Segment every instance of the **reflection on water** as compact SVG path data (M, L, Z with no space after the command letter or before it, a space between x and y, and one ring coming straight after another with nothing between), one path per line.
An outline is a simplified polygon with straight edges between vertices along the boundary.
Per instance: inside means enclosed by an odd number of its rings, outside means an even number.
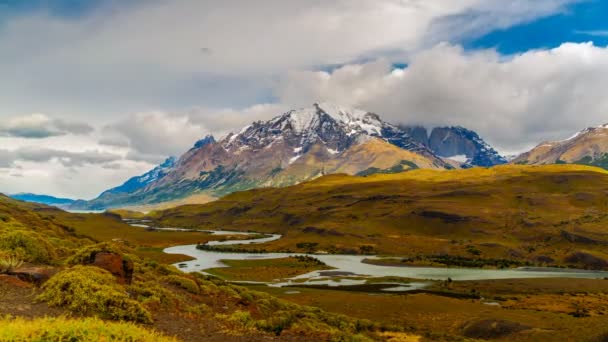
M384 277L390 276L419 279L436 280L445 280L449 278L456 280L475 280L521 278L553 278L557 277L580 278L601 278L608 277L608 272L551 268L515 269L498 270L490 269L464 268L406 267L382 266L362 263L363 259L374 257L355 255L311 255L331 267L335 268L335 272L349 272L361 276ZM291 253L264 253L260 254L240 253L227 253L201 250L196 249L196 245L184 245L167 248L163 252L170 254L182 254L190 256L196 259L186 262L180 263L182 270L186 272L201 271L211 268L228 267L219 260L225 259L238 260L272 259L305 254ZM259 239L222 241L221 245L230 245L246 243L261 243L279 239L281 235L275 235ZM314 271L292 278L293 280L302 279L311 279L328 278L322 273L328 271Z

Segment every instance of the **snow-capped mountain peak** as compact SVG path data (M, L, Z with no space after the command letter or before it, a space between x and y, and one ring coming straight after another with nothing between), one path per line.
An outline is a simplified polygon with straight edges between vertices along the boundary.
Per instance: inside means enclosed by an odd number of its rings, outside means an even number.
M245 145L254 148L259 148L273 144L279 139L289 140L293 148L301 148L305 151L313 144L320 141L332 151L342 151L354 142L359 140L360 136L373 136L383 138L390 142L395 141L396 136L399 136L397 140L407 140L407 134L400 132L398 128L382 121L376 114L329 103L316 103L311 106L289 111L266 122L257 122L244 128L237 133L231 133L220 142L227 151L241 151ZM408 140L402 147L416 145Z

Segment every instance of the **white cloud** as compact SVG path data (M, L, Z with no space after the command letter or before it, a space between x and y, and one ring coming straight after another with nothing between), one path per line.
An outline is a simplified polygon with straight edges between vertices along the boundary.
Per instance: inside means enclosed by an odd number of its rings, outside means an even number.
M103 164L110 167L102 167L92 164L85 164L79 167L67 167L58 160L43 163L27 161L19 162L18 166L10 169L0 169L0 192L7 193L30 192L74 198L80 198L89 199L97 196L103 191L108 189L108 185L116 185L123 182L134 174L141 174L150 168L150 164L127 161L121 161L118 168L115 163Z
M189 116L182 114L172 114L164 112L156 111L152 112L135 113L123 120L105 127L103 131L106 136L100 140L106 144L115 145L120 145L127 142L132 151L130 152L142 155L147 155L147 157L138 159L152 159L158 161L164 160L167 156L175 155L179 155L193 145L193 143L205 135L208 131L203 125L192 122Z
M92 132L93 128L87 124L78 122L71 122L59 119L50 119L47 115L38 113L10 118L4 122L0 122L0 136L8 136L28 138L44 138L69 134L88 134Z
M440 41L481 34L498 27L502 28L563 10L565 5L579 0L516 0L505 6L504 0L326 0L298 1L272 0L247 1L243 0L212 1L208 0L157 0L130 3L112 1L83 17L70 18L58 17L42 12L5 19L0 35L0 101L6 110L16 113L39 111L54 113L80 113L99 123L98 114L116 114L163 108L174 109L199 105L241 107L260 102L268 102L267 91L273 78L288 70L346 63L388 55L403 56Z
M564 138L583 128L608 122L608 99L604 91L608 86L608 48L597 47L590 43L580 44L564 44L556 49L531 51L505 59L491 50L472 52L465 52L461 47L442 44L415 55L405 70L393 70L390 63L383 61L345 66L332 72L293 72L280 83L276 93L282 102L297 105L306 105L316 101L330 101L374 111L390 121L431 126L442 125L461 125L478 131L482 136L505 152L520 151L546 139Z

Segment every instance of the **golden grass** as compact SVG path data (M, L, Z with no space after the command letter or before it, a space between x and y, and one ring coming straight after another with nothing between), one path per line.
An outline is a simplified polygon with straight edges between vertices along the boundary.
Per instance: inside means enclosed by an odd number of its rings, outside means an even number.
M288 278L318 270L330 269L330 267L310 261L287 257L287 258L252 260L222 260L222 262L230 267L208 269L204 271L227 280L240 281L238 280L255 281L272 281L278 279Z
M63 317L56 318L42 318L31 320L27 320L23 318L7 319L0 319L0 341L12 341L16 342L37 341L70 341L91 342L106 341L145 342L149 341L170 342L176 342L178 340L134 324L123 322L107 322L94 318L70 319Z
M314 250L335 253L365 253L409 256L450 254L458 256L526 261L536 264L569 265L580 267L598 267L590 264L566 261L567 256L576 252L583 252L600 259L608 260L608 254L602 245L607 244L608 204L604 197L608 190L608 172L602 169L579 165L552 165L536 166L506 165L490 168L477 168L465 170L417 170L396 174L386 174L361 177L342 175L329 175L313 181L286 188L268 188L234 193L214 202L202 205L189 205L153 213L151 217L168 226L249 230L284 234L282 239L263 245L243 246L243 249L265 249L269 251L309 252L311 248L299 248L298 244L315 245ZM471 250L479 251L479 255L472 255Z

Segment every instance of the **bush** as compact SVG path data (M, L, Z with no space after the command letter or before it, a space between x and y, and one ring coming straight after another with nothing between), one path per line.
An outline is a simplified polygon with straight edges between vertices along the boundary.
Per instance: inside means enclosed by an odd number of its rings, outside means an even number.
M191 293L195 294L199 294L200 292L199 286L197 284L194 280L185 277L174 275L164 276L163 280L170 284L175 285L186 290Z
M124 341L134 342L138 341L150 341L171 342L178 341L174 338L165 336L157 332L140 327L131 323L121 322L105 322L95 318L76 319L56 318L46 318L31 320L32 321L21 318L15 319L0 319L0 341L78 341L83 342L106 341L115 341L119 342Z
M0 234L0 251L4 251L17 257L21 258L25 261L36 263L43 263L47 264L53 261L57 256L54 248L50 243L37 233L20 230L15 230Z
M125 258L125 254L129 252L129 250L126 246L115 243L104 242L84 247L78 251L66 261L68 265L73 265L86 264L91 262L94 255L101 252L106 252L113 253L121 255Z
M57 274L43 285L43 291L38 300L44 301L53 306L61 306L73 312L89 315L97 315L103 318L148 323L152 322L151 314L138 302L129 298L122 286L116 283L115 279L108 271L92 266L84 266L78 265Z
M14 256L8 255L4 255L0 254L0 274L12 272L14 269L18 268L23 264L22 260Z
M137 299L137 301L143 304L147 307L158 307L162 306L167 307L172 307L172 306L176 300L174 293L166 289L154 281L149 281L145 282L137 282L129 286L128 289L132 296Z

